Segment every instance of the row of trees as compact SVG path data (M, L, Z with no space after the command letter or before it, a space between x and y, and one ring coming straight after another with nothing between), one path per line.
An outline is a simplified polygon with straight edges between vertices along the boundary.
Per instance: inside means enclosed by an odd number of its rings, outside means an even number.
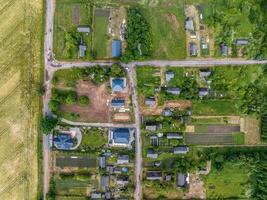
M123 55L122 60L126 62L130 60L137 60L141 59L146 58L152 55L152 45L151 32L149 24L146 19L142 10L138 7L132 7L128 9L127 18L127 30L126 37L127 45L124 56Z

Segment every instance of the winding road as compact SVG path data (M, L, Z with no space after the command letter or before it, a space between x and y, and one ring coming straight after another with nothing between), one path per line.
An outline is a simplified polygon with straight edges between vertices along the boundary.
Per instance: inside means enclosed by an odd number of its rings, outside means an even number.
M267 64L267 60L259 61L255 60L233 59L221 59L177 60L167 61L169 60L160 60L136 61L128 63L122 63L112 60L85 62L68 62L58 61L53 58L53 22L55 7L55 0L46 0L46 20L44 48L45 67L44 78L45 93L43 97L43 114L46 115L53 115L52 114L48 107L48 103L51 95L51 82L53 74L56 70L62 69L66 69L74 67L92 67L96 65L105 67L117 63L121 64L128 72L129 80L132 91L133 102L135 118L135 124L120 125L122 124L83 123L72 122L67 120L64 122L74 125L79 125L103 127L113 127L124 126L136 128L135 143L136 156L135 159L135 188L134 198L137 200L142 199L142 189L141 185L142 169L141 139L140 121L138 105L138 100L136 88L136 75L135 68L144 66L167 67L165 66L182 67L196 67L211 66L234 65L244 65L263 64ZM50 169L51 164L50 161L50 153L49 138L45 136L43 140L44 184L44 200L49 189Z

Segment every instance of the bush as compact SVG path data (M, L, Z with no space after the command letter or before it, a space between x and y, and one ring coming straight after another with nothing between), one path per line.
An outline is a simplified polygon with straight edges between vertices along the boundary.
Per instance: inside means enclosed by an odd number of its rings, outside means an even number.
M65 102L67 104L72 104L76 103L77 100L76 93L71 92L67 94Z
M60 103L59 102L55 100L51 100L48 105L49 109L53 112L57 112L59 108Z
M79 104L83 106L90 104L89 103L89 98L86 96L80 96L79 100Z
M110 76L115 77L121 77L125 76L125 74L124 70L121 66L117 64L113 64L110 69Z

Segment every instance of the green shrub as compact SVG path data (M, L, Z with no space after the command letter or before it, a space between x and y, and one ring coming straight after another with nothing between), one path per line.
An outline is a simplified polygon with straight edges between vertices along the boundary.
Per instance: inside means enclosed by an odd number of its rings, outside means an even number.
M57 112L59 108L60 104L59 102L55 100L51 100L48 105L49 109L53 112Z
M56 118L45 116L47 117L42 118L40 124L40 128L42 132L43 130L43 133L48 134L53 130L58 123L58 119Z
M79 99L79 104L83 106L90 104L89 103L89 98L86 96L80 96Z
M77 100L76 93L71 92L67 94L65 101L66 104L72 104L76 103Z

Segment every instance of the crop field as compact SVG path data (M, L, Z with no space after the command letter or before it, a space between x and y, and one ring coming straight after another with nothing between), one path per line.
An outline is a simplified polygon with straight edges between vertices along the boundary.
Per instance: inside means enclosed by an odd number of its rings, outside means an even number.
M39 104L39 99L36 95L35 90L36 84L40 80L41 60L40 56L42 28L42 0L31 1L7 0L1 2L0 8L1 12L0 27L1 28L0 37L1 46L0 51L0 69L1 73L0 82L0 100L1 104L0 109L1 116L0 121L0 199L10 199L14 200L19 199L37 199L37 184L38 176L37 153L37 123L40 111Z
M205 134L191 133L186 133L185 138L185 143L187 144L204 145L217 145L230 144L234 144L234 139L232 135L233 134L227 134L219 133L213 134L209 133Z

